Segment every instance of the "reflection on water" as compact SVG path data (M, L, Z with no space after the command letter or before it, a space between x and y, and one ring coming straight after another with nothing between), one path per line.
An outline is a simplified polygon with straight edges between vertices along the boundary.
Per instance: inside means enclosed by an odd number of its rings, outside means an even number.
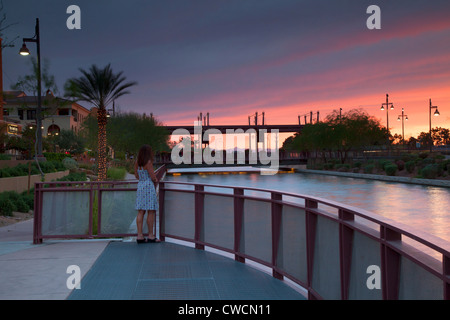
M242 174L214 175L184 174L177 176L167 175L165 181L191 182L195 183L214 184L228 186L237 186L276 190L301 194L327 199L361 208L424 231L444 239L450 242L450 189L444 188L370 180L312 174L297 173L293 174L261 175L257 173Z

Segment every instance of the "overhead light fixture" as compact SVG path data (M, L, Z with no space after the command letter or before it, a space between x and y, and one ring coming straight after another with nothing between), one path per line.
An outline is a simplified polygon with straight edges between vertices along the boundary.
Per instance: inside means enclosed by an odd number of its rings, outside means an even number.
M19 52L19 54L23 56L27 56L30 55L30 52L26 46L25 42L24 42Z

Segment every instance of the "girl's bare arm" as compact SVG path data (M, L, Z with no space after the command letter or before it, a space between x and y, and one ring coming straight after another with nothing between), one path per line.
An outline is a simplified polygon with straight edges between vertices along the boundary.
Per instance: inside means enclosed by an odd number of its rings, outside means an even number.
M150 177L153 182L157 183L158 181L158 180L154 172L154 170L153 165L151 161L149 161L146 166L146 169L149 174Z

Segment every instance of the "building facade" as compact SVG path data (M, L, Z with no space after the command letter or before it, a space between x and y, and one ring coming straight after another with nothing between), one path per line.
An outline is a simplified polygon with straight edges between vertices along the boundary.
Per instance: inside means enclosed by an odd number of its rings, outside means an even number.
M77 133L80 131L82 122L86 119L91 111L77 103L66 99L55 97L51 91L47 91L45 96L42 97L42 137L56 135L62 130L71 130ZM22 91L6 91L4 94L3 116L4 120L16 123L24 128L36 126L37 96L28 96Z

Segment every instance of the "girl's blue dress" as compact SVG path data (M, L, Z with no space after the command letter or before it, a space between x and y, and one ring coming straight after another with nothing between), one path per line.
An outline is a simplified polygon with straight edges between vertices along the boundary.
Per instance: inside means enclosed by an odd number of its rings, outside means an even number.
M135 209L138 210L158 210L158 203L157 196L154 184L149 175L147 170L138 167L138 172L139 180L137 188L136 200Z

